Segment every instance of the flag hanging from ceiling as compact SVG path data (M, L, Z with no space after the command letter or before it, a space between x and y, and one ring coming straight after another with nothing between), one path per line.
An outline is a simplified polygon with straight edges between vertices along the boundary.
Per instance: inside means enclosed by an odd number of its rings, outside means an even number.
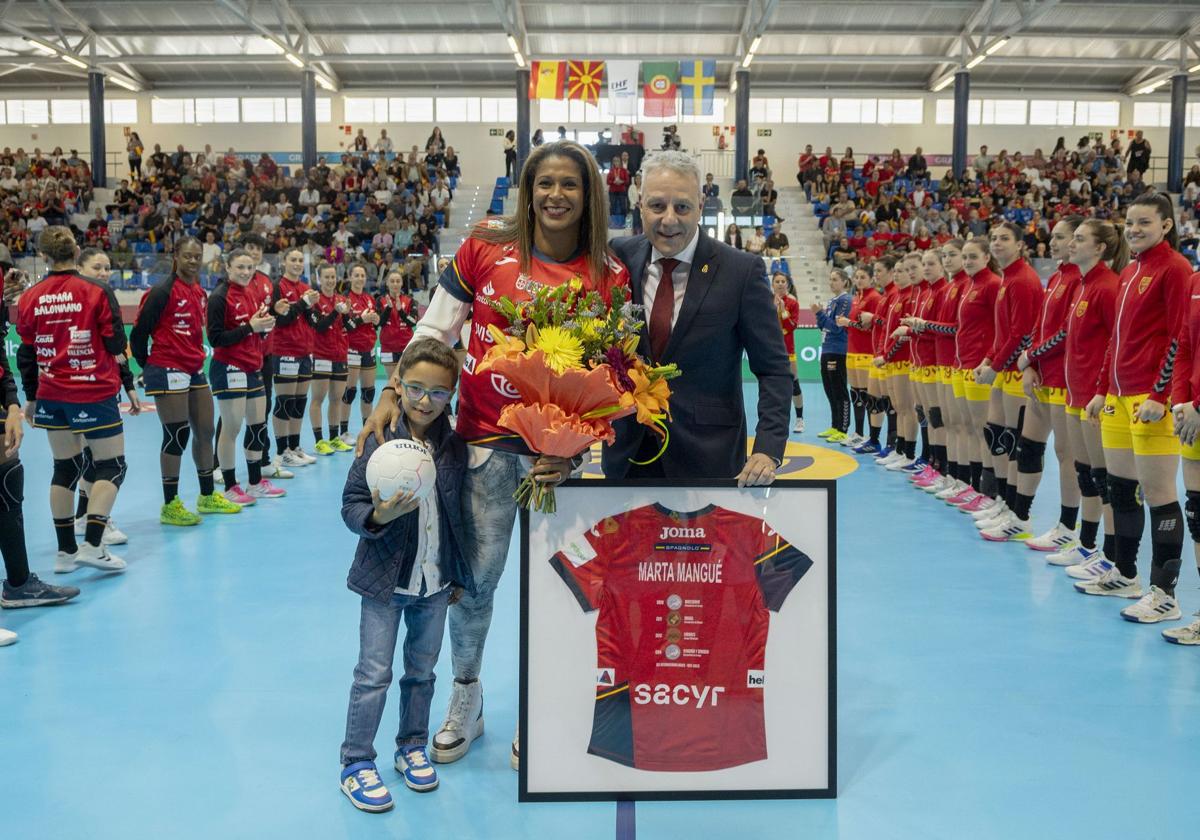
M566 75L566 62L542 61L532 61L531 66L528 99L549 99L560 100L564 98Z
M611 113L615 116L636 116L637 110L639 61L608 61L605 68L608 81L608 94Z
M593 105L598 104L601 88L604 84L605 70L605 61L567 61L567 99L572 100L580 100Z
M674 116L676 112L675 99L677 94L679 65L674 62L644 62L642 66L644 110L645 116L652 117Z
M682 96L681 112L686 115L701 116L712 115L715 86L715 60L696 60L692 61L680 62L679 73L679 85Z

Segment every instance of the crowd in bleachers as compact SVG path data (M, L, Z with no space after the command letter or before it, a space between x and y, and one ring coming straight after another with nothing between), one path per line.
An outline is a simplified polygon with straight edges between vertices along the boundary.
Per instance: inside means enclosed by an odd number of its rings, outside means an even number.
M373 288L394 268L401 268L411 290L425 287L440 247L439 234L452 221L454 192L461 172L459 157L436 127L421 152L417 145L397 154L385 129L372 145L360 130L347 152L331 162L322 156L308 172L290 170L265 153L253 161L229 148L223 155L208 147L193 153L178 145L168 153L157 143L147 151L136 133L131 133L128 146L129 176L120 179L110 201L98 206L94 200L89 163L56 148L49 156L5 148L0 155L0 197L8 262L35 253L36 236L50 224L68 225L81 244L109 250L119 284L152 282L159 267L168 271L173 247L183 236L196 236L205 244L206 282L214 282L222 253L238 245L243 236L254 232L267 240L267 259L289 247L300 246L314 265L320 259L337 265L340 277L351 262L366 262Z
M895 148L890 157L869 156L861 164L850 147L839 158L829 146L819 155L809 145L799 157L796 178L811 200L824 234L827 260L839 268L870 261L889 250L922 251L939 245L952 238L984 235L995 221L1013 221L1025 231L1025 244L1032 258L1048 256L1050 233L1057 220L1072 215L1119 221L1132 201L1152 187L1145 177L1150 164L1150 145L1139 132L1124 150L1118 137L1107 143L1083 137L1072 151L1061 137L1049 157L1039 147L1030 155L1004 149L992 154L985 145L958 176L948 168L938 179L920 147L907 157ZM1195 262L1197 241L1193 207L1200 196L1200 168L1198 164L1188 173L1180 220L1184 254Z

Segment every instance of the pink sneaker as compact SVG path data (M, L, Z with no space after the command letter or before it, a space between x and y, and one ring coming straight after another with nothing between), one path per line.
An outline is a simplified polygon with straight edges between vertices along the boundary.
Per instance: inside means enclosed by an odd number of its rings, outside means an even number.
M236 485L226 489L223 494L226 500L244 506L255 505L256 499L243 491L240 485Z
M248 495L254 499L262 498L267 499L276 498L280 498L286 495L286 490L275 486L268 480L264 478L256 485L250 485L248 489Z
M922 486L926 486L921 482L930 483L940 477L940 473L930 466L926 466L919 472L914 474L910 479L913 483Z
M983 494L978 494L975 498L968 502L959 506L960 511L966 513L975 513L986 509L995 504L995 500Z
M970 502L976 497L977 493L969 486L959 493L944 500L948 505L957 506Z

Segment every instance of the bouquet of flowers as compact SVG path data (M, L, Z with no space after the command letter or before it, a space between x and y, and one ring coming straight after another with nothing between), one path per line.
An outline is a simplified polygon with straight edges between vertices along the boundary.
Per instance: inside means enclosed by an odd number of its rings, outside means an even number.
M518 434L532 451L555 457L574 458L599 442L614 442L613 420L633 415L661 438L662 446L649 464L662 455L669 440L668 428L670 388L666 382L680 374L676 365L653 366L637 354L638 334L644 324L643 307L628 302L625 289L614 289L609 307L597 292L582 292L582 283L576 280L559 287L537 289L531 300L518 303L504 297L491 304L511 324L505 331L489 324L489 332L494 344L477 368L477 373L489 370L506 377L521 398L503 409L498 424ZM553 489L526 477L514 495L520 506L550 514L556 510Z

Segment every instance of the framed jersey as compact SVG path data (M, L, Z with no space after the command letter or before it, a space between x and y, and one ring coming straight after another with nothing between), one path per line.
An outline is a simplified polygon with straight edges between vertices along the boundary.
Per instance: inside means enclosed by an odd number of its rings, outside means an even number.
M751 798L830 798L836 795L835 522L835 482L784 480L769 488L737 489L732 482L568 482L559 489L555 515L522 512L520 771L520 801Z

